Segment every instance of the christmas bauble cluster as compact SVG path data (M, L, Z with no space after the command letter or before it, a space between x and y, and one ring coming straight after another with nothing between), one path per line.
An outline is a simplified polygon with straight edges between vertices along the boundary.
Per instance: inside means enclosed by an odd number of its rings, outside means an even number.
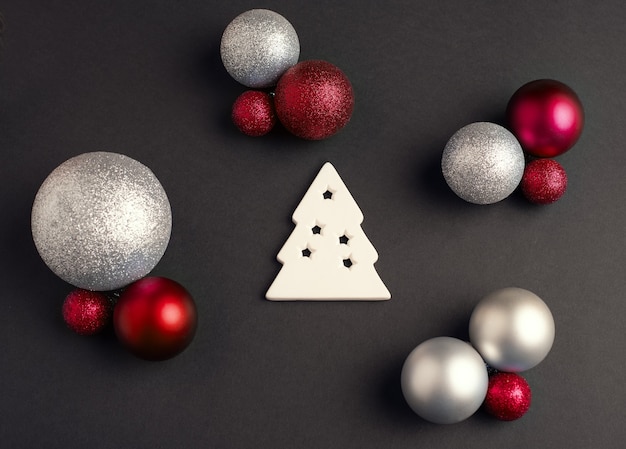
M526 414L531 402L531 390L526 381L519 373L534 367L546 357L552 346L555 334L555 326L551 312L543 300L530 291L519 288L505 288L493 292L482 299L473 310L469 325L470 343L451 337L436 337L421 343L408 356L403 366L401 377L402 392L409 406L422 418L437 424L457 423L471 416L482 406L486 411L500 420L509 421L517 419Z
M191 296L181 285L170 279L158 277L145 277L161 259L169 241L172 225L170 203L161 184L149 168L130 157L110 152L93 152L79 155L64 162L50 173L37 192L32 209L31 224L35 245L43 260L54 273L77 288L66 297L62 310L63 317L68 326L78 334L91 335L101 331L112 321L119 341L138 357L151 360L167 359L183 351L193 339L197 324L196 306Z
M226 28L222 36L220 51L223 64L228 72L234 79L247 87L255 89L246 91L237 98L232 109L232 120L241 132L250 136L261 136L270 132L278 120L292 134L307 140L320 140L332 136L344 127L350 120L354 105L354 93L350 82L344 73L334 65L322 60L310 60L298 62L300 51L299 39L295 30L288 20L276 12L264 9L253 9L240 14Z
M461 198L474 204L490 204L505 199L519 186L526 199L537 204L550 204L562 197L567 187L567 175L562 166L553 158L564 153L574 146L581 134L584 122L583 106L575 92L565 84L554 80L543 79L530 82L519 88L510 99L506 111L509 130L495 123L483 122L470 124L456 132L445 146L442 158L442 171L447 184Z

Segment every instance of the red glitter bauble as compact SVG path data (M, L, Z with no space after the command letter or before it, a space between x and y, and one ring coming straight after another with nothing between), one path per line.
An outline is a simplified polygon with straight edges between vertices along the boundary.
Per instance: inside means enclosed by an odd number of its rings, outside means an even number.
M62 312L63 318L68 327L80 335L92 335L97 333L104 329L109 322L111 317L112 307L111 301L102 293L80 289L76 289L67 295L63 303Z
M515 373L510 373L500 372L490 376L487 393L483 406L488 413L503 421L511 421L521 418L529 409L531 402L531 391L529 385L523 377Z
M565 193L567 186L567 174L561 165L556 161L552 159L538 159L530 162L526 165L521 182L521 188L524 195L529 201L538 204L549 204L555 202Z
M114 315L114 325L116 334L121 343L134 354L141 358L149 360L164 360L172 357L183 351L192 342L197 326L197 313L195 303L190 295L184 287L172 280L160 277L149 277L134 282L123 291L115 308Z
M577 95L570 87L558 81L543 79L530 82L519 88L510 99L507 108L507 117L511 131L515 135L526 152L537 157L555 157L569 150L577 141L582 131L584 122L584 114L583 107Z
M233 122L241 132L249 136L255 137L264 135L271 131L276 122L276 117L270 95L264 92L251 90L243 93L238 97L233 105L232 112L232 118Z
M319 60L311 60L301 62L287 70L278 81L275 93L275 105L278 118L288 131L299 137L310 140L319 140L332 136L345 126L350 119L354 106L354 95L352 87L348 79L340 69L328 62Z

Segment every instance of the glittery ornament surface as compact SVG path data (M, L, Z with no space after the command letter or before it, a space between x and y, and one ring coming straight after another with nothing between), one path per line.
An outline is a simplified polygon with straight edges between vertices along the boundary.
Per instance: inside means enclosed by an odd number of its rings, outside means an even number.
M278 13L264 9L254 9L245 12L235 18L226 28L222 36L220 52L223 64L230 75L236 80L247 87L260 88L274 86L282 74L290 67L297 63L300 51L300 47L297 34L290 22Z
M561 198L565 192L567 187L567 176L565 171L561 165L556 161L551 159L538 159L527 163L521 183L521 188L524 195L529 201L538 204L549 204L554 202Z
M503 127L489 122L478 122L466 126L457 131L450 139L444 149L442 159L442 172L447 183L458 196L469 202L477 204L489 204L497 202L509 196L518 186L524 172L524 156L521 146L513 135Z
M64 320L69 328L81 335L92 335L102 331L110 321L113 309L111 301L102 293L80 289L71 292L65 299L62 310Z
M336 133L346 125L350 119L354 106L354 95L352 87L348 79L342 71L332 64L325 61L316 60L302 61L287 71L280 79L275 92L275 105L278 118L283 125L292 133L301 138L312 140L320 140L331 136Z
M276 117L274 110L273 102L269 94L259 91L246 91L238 97L233 105L232 112L232 118L233 122L242 133L253 137L265 135L273 128L276 122Z
M80 288L102 291L118 289L148 274L162 257L169 241L172 221L170 205L164 190L155 175L144 165L124 155L107 152L94 152L80 155L70 159L59 166L44 181L37 194L33 205L31 221L33 238L40 255L53 272L66 281Z
M483 407L490 414L503 421L511 421L521 418L528 410L531 404L531 390L528 384L524 378L518 374L501 372L493 375L489 379L489 383L487 393Z

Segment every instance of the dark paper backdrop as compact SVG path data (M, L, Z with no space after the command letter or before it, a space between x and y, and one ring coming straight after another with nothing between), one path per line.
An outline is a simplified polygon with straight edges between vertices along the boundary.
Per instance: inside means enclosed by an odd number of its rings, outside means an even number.
M0 6L6 22L0 69L1 228L0 363L0 446L10 448L197 448L486 448L619 448L625 439L625 336L625 201L626 7L620 1L308 1L65 1L7 0ZM199 328L193 344L179 357L157 364L136 359L120 348L111 332L91 338L78 337L65 328L60 315L61 303L71 287L54 276L40 260L30 237L30 208L40 183L57 165L76 154L99 150L120 152L139 160L155 172L170 197L174 218L171 243L154 273L176 279L190 290L199 305ZM423 340L443 334L467 339L467 322L473 306L488 292L506 286L520 286L541 295L555 315L556 342L546 360L525 374L534 394L531 410L521 420L504 424L479 413L458 425L438 426L423 421L405 405L398 383L404 357ZM507 100L519 86L536 78L556 78L575 88L585 106L587 122L578 145L558 159L569 174L569 189L560 202L544 207L531 206L517 193L496 205L475 206L458 199L445 185L439 167L443 145L457 129L475 120L502 123ZM229 121L231 103L245 88L227 76L219 58L220 33L237 14L258 7L273 9L288 18L299 34L302 59L325 59L341 67L353 84L357 102L351 122L340 134L321 142L305 142L278 130L258 140L240 135ZM290 215L324 162L332 161L364 213L363 228L380 255L376 268L394 297L385 303L270 303L262 297L281 266L274 258L293 228Z

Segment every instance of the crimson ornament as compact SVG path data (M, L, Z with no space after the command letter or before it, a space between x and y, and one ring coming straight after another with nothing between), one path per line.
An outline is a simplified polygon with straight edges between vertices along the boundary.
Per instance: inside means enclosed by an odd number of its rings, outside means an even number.
M301 62L287 70L278 81L275 93L275 107L278 118L288 131L299 137L310 140L319 140L332 136L344 127L350 119L354 108L354 93L349 80L341 70L329 62L318 60L310 60Z
M521 418L529 409L531 402L531 390L525 379L521 376L515 373L509 373L501 372L490 376L486 397L483 406L487 412L502 421L511 421Z
M524 150L531 155L539 157L555 157L567 151L576 143L582 131L584 122L584 113L582 104L577 95L570 87L556 80L543 79L530 82L519 88L510 99L507 108L507 118L512 133L516 136Z
M127 287L121 295L114 312L114 325L116 334L120 342L136 356L148 360L163 360L168 359L182 352L192 341L197 327L197 313L195 304L191 296L184 287L172 280L161 277L148 277L135 282Z
M79 335L93 335L103 330L109 324L111 317L113 308L111 302L105 294L81 289L76 289L67 295L63 303L62 312L63 318L68 327Z
M537 159L528 163L525 168L521 183L522 192L527 199L532 202L538 204L549 204L554 202L561 198L565 192L567 187L567 175L563 167L556 161L552 159Z
M272 100L269 94L259 91L254 91L250 90L243 93L238 97L233 105L232 112L232 119L237 128L244 134L255 137L264 135L271 131L276 122L276 117Z

